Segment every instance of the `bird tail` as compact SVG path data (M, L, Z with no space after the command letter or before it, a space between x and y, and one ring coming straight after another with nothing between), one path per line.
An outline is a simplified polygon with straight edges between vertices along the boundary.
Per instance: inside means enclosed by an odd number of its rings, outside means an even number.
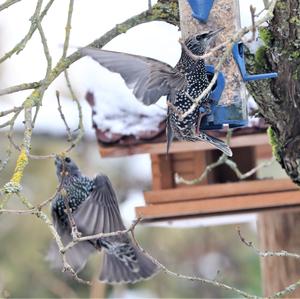
M225 154L230 157L232 156L232 152L229 146L223 141L215 137L205 134L206 133L201 132L201 140L205 140L216 147L220 150Z
M114 255L104 251L103 261L102 266L102 270L99 279L102 283L103 282L111 284L128 283L135 283L142 280L148 279L157 273L159 269L157 265L152 262L150 258L149 258L143 253L139 249L135 248L137 257L137 264L131 267L123 261L119 259Z

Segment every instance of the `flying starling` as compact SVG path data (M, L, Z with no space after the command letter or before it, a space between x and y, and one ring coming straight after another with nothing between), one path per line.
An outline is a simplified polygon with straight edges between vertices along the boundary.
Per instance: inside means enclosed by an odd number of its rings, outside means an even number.
M232 156L232 151L224 142L199 130L202 117L210 110L209 95L203 98L196 109L183 119L180 115L189 110L193 103L193 99L197 98L208 86L209 82L206 71L204 59L200 59L195 56L200 56L204 54L210 43L214 38L223 28L218 30L195 35L187 38L182 46L182 50L180 59L174 68L163 62L147 57L111 51L102 50L94 48L82 48L80 53L91 57L104 67L113 72L119 73L124 80L128 88L132 89L135 97L146 105L150 105L156 103L162 96L166 95L168 104L167 125L167 152L174 136L180 140L193 141L197 141L201 140L206 141L213 145L229 156Z
M100 233L106 233L119 231L125 229L120 213L115 193L108 177L104 175L99 175L92 179L82 175L76 164L68 157L63 157L57 156L55 161L56 171L61 188L52 203L51 212L54 225L61 238L64 245L72 241L70 220L66 211L66 206L69 207L72 216L79 232L84 236ZM93 252L103 250L104 253L100 281L112 284L119 283L132 283L149 278L158 272L159 268L143 253L134 245L128 234L121 234L116 236L106 237L80 242L66 252L66 260L77 273L85 266L88 258ZM62 267L62 261L57 246L54 242L50 248L47 259L57 268Z

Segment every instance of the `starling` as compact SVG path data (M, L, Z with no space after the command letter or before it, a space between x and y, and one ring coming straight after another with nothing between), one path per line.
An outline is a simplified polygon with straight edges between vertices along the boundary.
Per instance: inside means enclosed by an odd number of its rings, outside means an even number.
M75 163L68 157L63 157L57 156L55 161L56 171L61 188L52 203L51 212L53 223L65 246L72 240L70 223L66 208L66 202L77 228L80 233L85 236L101 233L106 233L118 231L125 229L120 213L115 193L108 177L104 175L98 175L93 179L83 176ZM159 268L143 253L133 243L128 234L121 234L116 236L106 237L80 242L66 252L66 259L77 274L85 265L89 256L94 252L102 249L104 253L100 281L112 284L119 283L134 283L141 280L149 278L158 272ZM62 266L62 261L58 251L57 245L53 241L48 254L48 260L57 268Z
M229 156L232 156L232 151L224 142L199 130L202 117L210 110L209 95L203 98L195 110L182 120L181 114L189 110L193 103L193 99L197 98L208 86L209 82L206 72L204 59L195 56L200 56L204 54L210 43L214 38L223 28L218 30L195 35L187 38L182 46L182 50L180 59L174 68L163 62L147 57L111 51L102 50L94 48L82 48L80 53L91 57L104 67L113 72L119 73L124 80L128 88L132 89L135 97L146 105L150 105L156 103L160 97L166 95L168 104L167 125L167 153L174 136L179 140L194 141L206 141L213 145Z

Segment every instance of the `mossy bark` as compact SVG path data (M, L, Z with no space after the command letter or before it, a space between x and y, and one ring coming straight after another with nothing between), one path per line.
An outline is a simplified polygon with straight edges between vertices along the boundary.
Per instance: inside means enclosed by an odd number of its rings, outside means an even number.
M298 0L278 1L274 14L274 17L268 27L268 31L266 45L257 53L255 57L248 57L248 68L255 72L263 72L278 71L278 79L251 82L246 85L259 106L260 112L270 126L272 131L272 138L271 142L277 158L279 162L286 172L296 184L300 185L300 5Z

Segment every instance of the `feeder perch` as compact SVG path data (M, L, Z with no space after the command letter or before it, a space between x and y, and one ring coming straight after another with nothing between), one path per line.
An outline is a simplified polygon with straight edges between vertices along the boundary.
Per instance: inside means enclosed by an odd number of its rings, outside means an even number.
M243 44L244 43L240 42L235 44L234 45L232 49L232 53L235 61L238 66L241 75L244 81L249 81L266 79L277 78L278 74L274 72L272 73L261 74L249 75L246 70L245 64L244 51Z
M219 105L219 100L221 99L222 93L225 87L225 79L223 73L219 72L215 86L212 89L212 91L209 97L211 101L211 105L210 108L211 112L207 115L203 117L201 124L201 130L217 130L222 129L225 124L232 128L241 127L247 125L248 121L247 116L246 109L243 109L243 102L237 97L231 101L231 105ZM214 74L214 66L210 65L206 65L207 76L211 79ZM200 112L206 112L204 110Z
M192 16L198 20L202 22L207 22L208 18L214 2L214 0L188 0L192 10Z

